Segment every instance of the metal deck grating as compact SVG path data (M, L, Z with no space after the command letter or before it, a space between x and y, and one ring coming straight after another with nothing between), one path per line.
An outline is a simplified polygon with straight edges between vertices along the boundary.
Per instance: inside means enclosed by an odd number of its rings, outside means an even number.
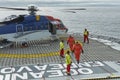
M65 62L65 60L59 56L59 41L49 42L51 41L42 41L36 40L38 41L32 41L28 42L29 47L23 48L21 48L20 43L16 43L16 45L12 48L9 47L4 49L0 49L0 68L7 67L14 67L23 66L27 66L32 65L30 66L36 65L53 64L64 64ZM100 61L104 63L109 65L111 67L115 69L116 66L118 67L119 71L115 70L116 72L113 71L109 72L105 71L104 70L104 68L99 67L95 70L99 69L104 71L104 72L104 74L100 73L93 74L89 75L72 75L72 77L70 76L64 76L60 77L50 78L45 77L41 79L28 79L31 80L59 80L63 79L68 80L77 80L88 79L85 77L88 77L94 80L98 78L102 78L106 79L106 77L111 75L111 73L115 74L116 76L117 77L120 75L120 70L118 65L115 64L115 62L120 60L120 51L115 50L113 49L109 46L104 45L104 44L97 41L91 40L90 39L90 44L83 44L84 50L84 54L81 55L81 63L88 62ZM74 36L77 40L82 41L83 38L79 36ZM71 54L72 56L73 63L77 64L73 54ZM65 40L65 50L69 49L68 48L68 46ZM15 54L14 56L10 57L10 56L14 54ZM19 55L19 58L15 56ZM112 80L111 78L108 79ZM65 37L64 39L66 39ZM114 65L115 67L113 67ZM105 69L106 70L106 67ZM117 80L117 78L116 79Z

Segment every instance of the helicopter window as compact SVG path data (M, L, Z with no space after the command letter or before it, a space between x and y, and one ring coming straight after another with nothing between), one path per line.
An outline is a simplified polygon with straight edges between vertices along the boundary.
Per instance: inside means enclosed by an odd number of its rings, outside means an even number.
M39 27L42 29L43 25L43 24Z
M34 23L35 27L35 30L39 30L40 28L40 24L42 23L38 22L36 22Z
M20 28L18 28L17 31L20 32L23 30Z
M36 25L35 30L38 30L38 26L37 27Z
M44 28L47 28L48 26L48 22L45 22L44 24Z
M34 25L36 25L36 29L38 30L43 29L47 29L48 27L48 22L38 22Z
M30 27L30 31L31 30L34 28Z
M46 25L46 22L43 22L41 26L41 29L44 29Z
M61 23L58 21L51 21L51 24L55 26L57 30L59 28Z
M28 27L24 27L24 31L27 31L28 29Z
M65 26L62 24L60 24L60 27L63 28Z
M46 23L46 28L50 27L49 26L49 22Z
M54 25L60 24L60 22L56 21L52 21L50 22Z
M64 23L63 25L62 21L60 21L59 27L64 28Z

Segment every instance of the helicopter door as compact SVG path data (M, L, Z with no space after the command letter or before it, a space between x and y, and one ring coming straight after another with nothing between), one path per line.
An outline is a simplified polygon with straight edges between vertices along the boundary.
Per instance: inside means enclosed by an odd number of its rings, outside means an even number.
M57 30L56 32L56 25L53 25L53 29L52 34L56 34Z
M57 27L53 24L49 23L49 33L50 31L52 35L53 33L53 35L57 33L56 28Z
M16 33L20 35L21 33L22 35L24 30L23 29L23 25L21 24L17 24L16 27Z

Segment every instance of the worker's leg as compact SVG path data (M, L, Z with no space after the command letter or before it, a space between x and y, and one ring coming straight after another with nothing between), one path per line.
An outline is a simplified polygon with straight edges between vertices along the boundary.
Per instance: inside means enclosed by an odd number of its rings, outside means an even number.
M64 56L64 49L62 49L62 56Z
M80 56L81 53L77 53L76 58L77 64L79 64Z
M61 49L60 52L60 56L63 57L64 57L64 49Z
M68 64L67 67L67 74L70 75L70 64Z
M72 52L73 45L70 45L70 49Z
M87 37L88 36L84 35L84 44L86 41Z
M89 39L87 35L87 43L89 43Z

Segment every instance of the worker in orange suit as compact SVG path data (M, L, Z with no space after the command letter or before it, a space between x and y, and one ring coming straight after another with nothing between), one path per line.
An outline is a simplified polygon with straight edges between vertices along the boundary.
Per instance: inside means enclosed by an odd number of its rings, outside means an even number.
M65 41L61 40L59 46L60 44L60 56L64 58L64 42Z
M67 45L68 43L71 51L72 51L73 45L75 44L75 40L74 37L73 37L70 35L67 40Z
M83 50L82 45L77 42L73 45L73 53L74 51L75 58L78 64L79 64L80 56L82 52L83 54Z
M86 28L84 31L84 44L87 40L87 43L89 43L89 37L88 39L89 33L89 32Z

